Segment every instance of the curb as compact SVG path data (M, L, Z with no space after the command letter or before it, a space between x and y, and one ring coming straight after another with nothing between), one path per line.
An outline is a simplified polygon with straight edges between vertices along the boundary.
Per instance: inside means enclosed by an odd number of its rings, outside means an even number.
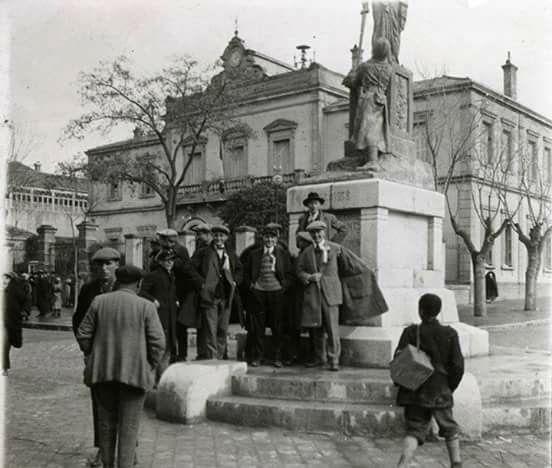
M481 326L477 328L489 331L496 330L504 330L521 328L530 326L543 325L549 325L552 323L552 319L536 319L532 320L520 322L516 322L503 324Z
M41 322L34 322L23 322L22 328L35 329L49 330L54 331L72 331L72 325L68 324L53 323Z

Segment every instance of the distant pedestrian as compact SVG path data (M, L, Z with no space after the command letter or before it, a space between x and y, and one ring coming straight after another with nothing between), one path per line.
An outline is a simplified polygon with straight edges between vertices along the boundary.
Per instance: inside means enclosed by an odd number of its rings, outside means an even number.
M498 296L498 289L495 272L490 271L485 274L486 297L486 302L494 302Z
M99 435L100 452L104 468L111 468L115 466L115 449L117 446L117 468L129 468L134 465L136 448L140 419L147 390L151 389L155 380L153 369L157 367L165 350L165 336L154 305L148 300L137 295L143 271L133 266L124 266L117 269L116 276L119 286L116 291L97 296L93 301L77 332L77 339L86 357L85 383L91 387L98 405Z
M23 320L28 320L30 316L32 308L33 303L32 302L32 287L30 283L30 279L29 274L23 273L19 279L25 295L25 300L23 310Z
M39 311L39 316L44 317L50 313L51 311L53 295L52 289L52 285L48 276L45 272L40 272L38 277L37 286L37 304Z
M3 334L2 338L3 342L2 357L2 374L7 377L10 367L10 360L9 356L11 347L22 348L22 318L26 300L25 292L22 286L13 273L8 273L3 275L3 312L1 317Z
M416 346L419 332L419 348L428 355L434 368L433 374L416 391L400 386L397 396L397 404L404 407L404 415L407 435L404 440L403 451L398 466L402 468L408 467L417 447L425 442L432 416L439 426L439 435L445 438L452 468L462 467L461 460L459 438L459 427L453 417L453 393L460 383L464 372L464 362L457 333L452 327L441 325L436 317L441 312L441 299L433 294L424 294L419 301L419 314L422 321L420 325L411 325L404 330L400 338L395 354L396 355L408 345Z
M155 258L155 265L152 271L146 274L142 283L139 294L143 297L151 301L155 306L165 335L165 342L166 344L165 353L162 357L156 371L156 383L158 382L162 374L168 367L172 356L175 352L176 346L176 320L177 302L175 280L173 270L175 259L175 254L173 250L161 249Z
M199 303L201 314L201 327L199 333L199 342L205 353L204 358L209 359L223 359L227 348L227 336L231 307L240 301L236 289L236 284L241 281L241 265L235 253L225 245L230 232L226 226L212 226L213 240L211 244L194 255L192 261L196 269L204 280L204 284L199 293Z
M64 306L67 307L71 307L73 306L73 302L74 296L73 291L74 291L71 278L68 278L64 281L63 286L63 290Z
M72 324L73 330L76 335L81 322L85 316L94 298L99 295L112 291L115 284L115 272L119 266L120 260L120 255L118 251L109 247L103 247L94 253L91 260L92 272L92 279L83 285L78 296L75 312L72 318ZM93 391L91 394L92 404L94 435L94 447L99 448L88 461L90 466L101 466L99 447L99 437L98 414L97 403Z
M52 308L54 317L61 317L62 299L62 285L60 277L55 277L53 284L53 304Z

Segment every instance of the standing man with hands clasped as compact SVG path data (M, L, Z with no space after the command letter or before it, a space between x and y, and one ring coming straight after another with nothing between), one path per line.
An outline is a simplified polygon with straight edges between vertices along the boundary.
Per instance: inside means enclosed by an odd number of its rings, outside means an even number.
M118 290L97 296L93 301L77 332L77 340L86 357L85 382L91 389L98 406L98 420L100 453L104 468L111 468L115 466L115 448L117 447L117 467L122 468L131 468L135 461L135 454L140 418L147 390L151 389L155 380L154 371L157 367L165 351L165 336L154 305L148 300L137 295L143 271L133 266L124 266L116 269L116 276L119 286Z

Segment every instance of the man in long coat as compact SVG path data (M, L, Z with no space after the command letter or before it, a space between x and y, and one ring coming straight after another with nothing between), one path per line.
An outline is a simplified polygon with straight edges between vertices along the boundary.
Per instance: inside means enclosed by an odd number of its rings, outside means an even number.
M154 381L153 371L157 366L165 348L165 338L156 310L152 303L136 294L143 272L135 266L122 266L116 273L119 286L118 290L97 296L93 301L77 332L77 340L86 356L85 383L90 386L98 404L101 456L104 467L114 467L116 445L118 450L117 463L118 468L131 468L135 463L135 450L141 414L147 390L152 388Z
M242 268L236 254L225 245L230 233L229 228L222 226L212 226L213 241L208 247L201 250L193 259L194 266L203 279L204 284L199 293L199 303L201 314L201 327L199 331L199 339L200 345L205 354L205 359L223 359L226 351L226 344L230 313L233 302L238 300L238 294L236 290L236 284L241 282Z
M3 277L3 298L2 302L3 308L3 312L0 318L3 332L2 369L3 375L7 375L10 367L9 353L12 346L18 348L22 347L22 319L26 302L26 295L23 285L17 279L13 273L5 273Z
M81 323L85 316L94 298L99 295L112 291L115 283L115 272L119 266L120 260L120 255L118 251L109 247L103 247L96 251L91 259L93 279L82 286L79 293L75 312L72 318L72 325L75 336ZM99 446L98 406L93 392L91 392L92 407L93 415L94 441L94 445L98 450L89 460L89 466L101 466Z
M315 354L315 359L308 364L313 367L323 365L326 361L324 354L324 333L328 334L327 347L327 356L329 360L329 369L333 371L339 371L339 360L341 352L339 330L339 308L343 300L342 288L338 272L338 258L341 254L342 247L338 244L329 241L325 238L327 227L322 221L315 221L307 226L307 231L311 234L314 244L305 248L298 258L297 271L298 276L305 287L303 304L302 325L306 327L313 327Z
M298 224L297 232L306 231L308 225L315 221L320 221L326 226L325 231L325 239L338 243L342 243L348 233L348 229L346 225L338 219L335 215L321 211L321 208L325 201L317 192L312 192L303 200L303 204L309 210L300 217Z
M144 276L139 295L153 302L156 307L157 311L165 336L165 352L156 371L156 378L157 383L169 365L172 356L176 347L176 321L177 301L175 281L173 270L176 255L173 250L162 249L157 255L155 259L155 265L151 271Z

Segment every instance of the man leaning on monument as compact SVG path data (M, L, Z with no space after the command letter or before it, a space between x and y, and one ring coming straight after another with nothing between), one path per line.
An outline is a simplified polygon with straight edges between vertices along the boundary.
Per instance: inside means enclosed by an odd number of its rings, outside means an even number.
M307 226L316 220L325 224L325 239L338 243L342 243L348 233L347 226L334 215L321 210L321 206L326 202L317 192L311 192L303 201L303 205L307 207L308 211L299 218L297 232L308 231Z
M98 408L99 443L103 467L115 467L115 449L117 445L117 467L122 468L131 468L135 463L135 451L141 414L147 390L152 388L154 381L154 370L159 363L165 348L165 339L163 330L154 305L149 301L138 296L137 292L143 273L139 268L132 266L124 266L117 269L116 274L119 287L116 291L96 296L77 331L77 340L86 357L85 382L91 389Z
M302 327L313 327L314 347L315 357L307 363L307 367L314 367L323 366L327 360L324 354L324 333L328 334L327 347L327 357L329 361L329 370L338 371L341 348L339 330L339 308L343 300L342 288L338 272L338 257L341 253L342 246L326 239L327 225L321 221L313 221L307 227L314 244L307 247L301 252L297 264L297 275L304 285L302 320Z

